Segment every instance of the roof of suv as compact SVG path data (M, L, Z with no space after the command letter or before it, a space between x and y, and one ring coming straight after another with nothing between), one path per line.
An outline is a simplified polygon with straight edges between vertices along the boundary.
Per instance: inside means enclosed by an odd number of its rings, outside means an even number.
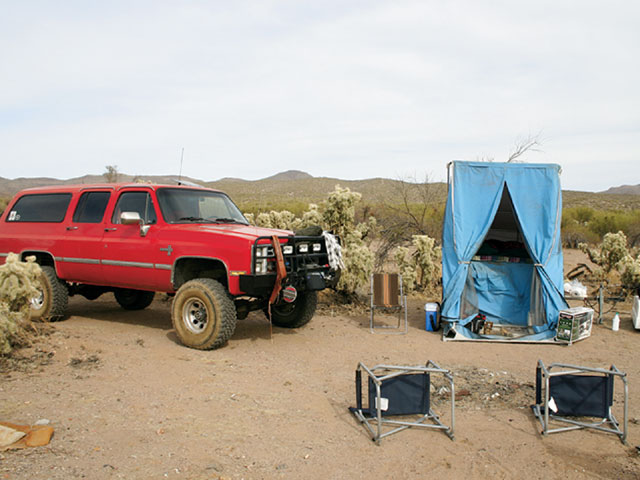
M28 193L72 193L90 189L108 189L118 191L127 188L147 188L153 190L160 188L174 188L194 190L208 190L223 193L219 190L213 189L203 186L158 184L136 183L107 183L101 184L98 183L94 184L70 184L35 187L25 189L20 191L19 194Z

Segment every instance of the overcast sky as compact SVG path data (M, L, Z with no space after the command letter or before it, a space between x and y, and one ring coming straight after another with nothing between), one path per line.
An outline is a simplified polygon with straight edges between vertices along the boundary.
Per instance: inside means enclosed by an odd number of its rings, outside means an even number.
M538 134L544 151L525 154L524 161L561 164L563 188L597 191L613 186L640 183L640 2L635 0L437 1L316 0L312 1L63 1L0 0L0 176L7 178L42 176L61 178L104 173L106 165L117 165L121 172L132 174L178 174L184 147L183 175L205 180L233 177L260 179L293 168L313 175L350 179L416 176L444 180L449 160L506 159L518 140Z

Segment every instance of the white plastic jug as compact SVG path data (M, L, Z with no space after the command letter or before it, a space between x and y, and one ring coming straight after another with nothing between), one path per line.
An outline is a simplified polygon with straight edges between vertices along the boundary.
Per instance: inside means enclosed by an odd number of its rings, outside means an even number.
M618 312L617 311L614 317L613 316L612 325L612 329L613 331L617 331L619 330L620 320Z

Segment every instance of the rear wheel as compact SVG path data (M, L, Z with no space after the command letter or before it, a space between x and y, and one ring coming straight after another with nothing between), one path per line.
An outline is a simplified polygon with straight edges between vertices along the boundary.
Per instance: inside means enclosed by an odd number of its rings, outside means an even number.
M219 348L225 344L235 331L237 320L235 307L231 298L223 286L215 280L207 278L202 278L189 281L179 288L174 298L172 308L172 323L180 340L185 346L203 350Z
M36 320L58 321L62 319L65 313L68 303L68 288L65 282L58 278L53 267L47 266L41 266L42 273L40 279L40 284L36 287L39 293L31 299L31 319Z
M296 300L292 303L283 303L279 305L271 305L271 320L274 325L285 328L298 328L308 323L314 315L317 307L317 291L309 291L298 293ZM268 317L268 312L266 309L265 313Z
M142 310L151 304L154 298L155 293L147 291L130 289L119 289L114 292L115 299L122 308L126 310Z

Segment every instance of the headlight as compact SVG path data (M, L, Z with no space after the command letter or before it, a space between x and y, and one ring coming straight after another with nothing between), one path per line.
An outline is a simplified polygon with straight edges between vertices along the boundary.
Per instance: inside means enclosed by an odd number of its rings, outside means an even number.
M264 259L263 260L257 261L255 267L255 273L258 274L267 273L267 261L268 260Z
M317 243L314 243L313 246L313 252L320 252L321 250L321 244Z
M282 249L283 254L288 255L292 254L293 252L293 246L291 245L284 245Z
M258 246L260 247L256 247L256 257L267 257L269 253L269 247L267 246Z
M308 244L300 244L298 247L299 252L302 253L306 253L308 252L309 246Z

